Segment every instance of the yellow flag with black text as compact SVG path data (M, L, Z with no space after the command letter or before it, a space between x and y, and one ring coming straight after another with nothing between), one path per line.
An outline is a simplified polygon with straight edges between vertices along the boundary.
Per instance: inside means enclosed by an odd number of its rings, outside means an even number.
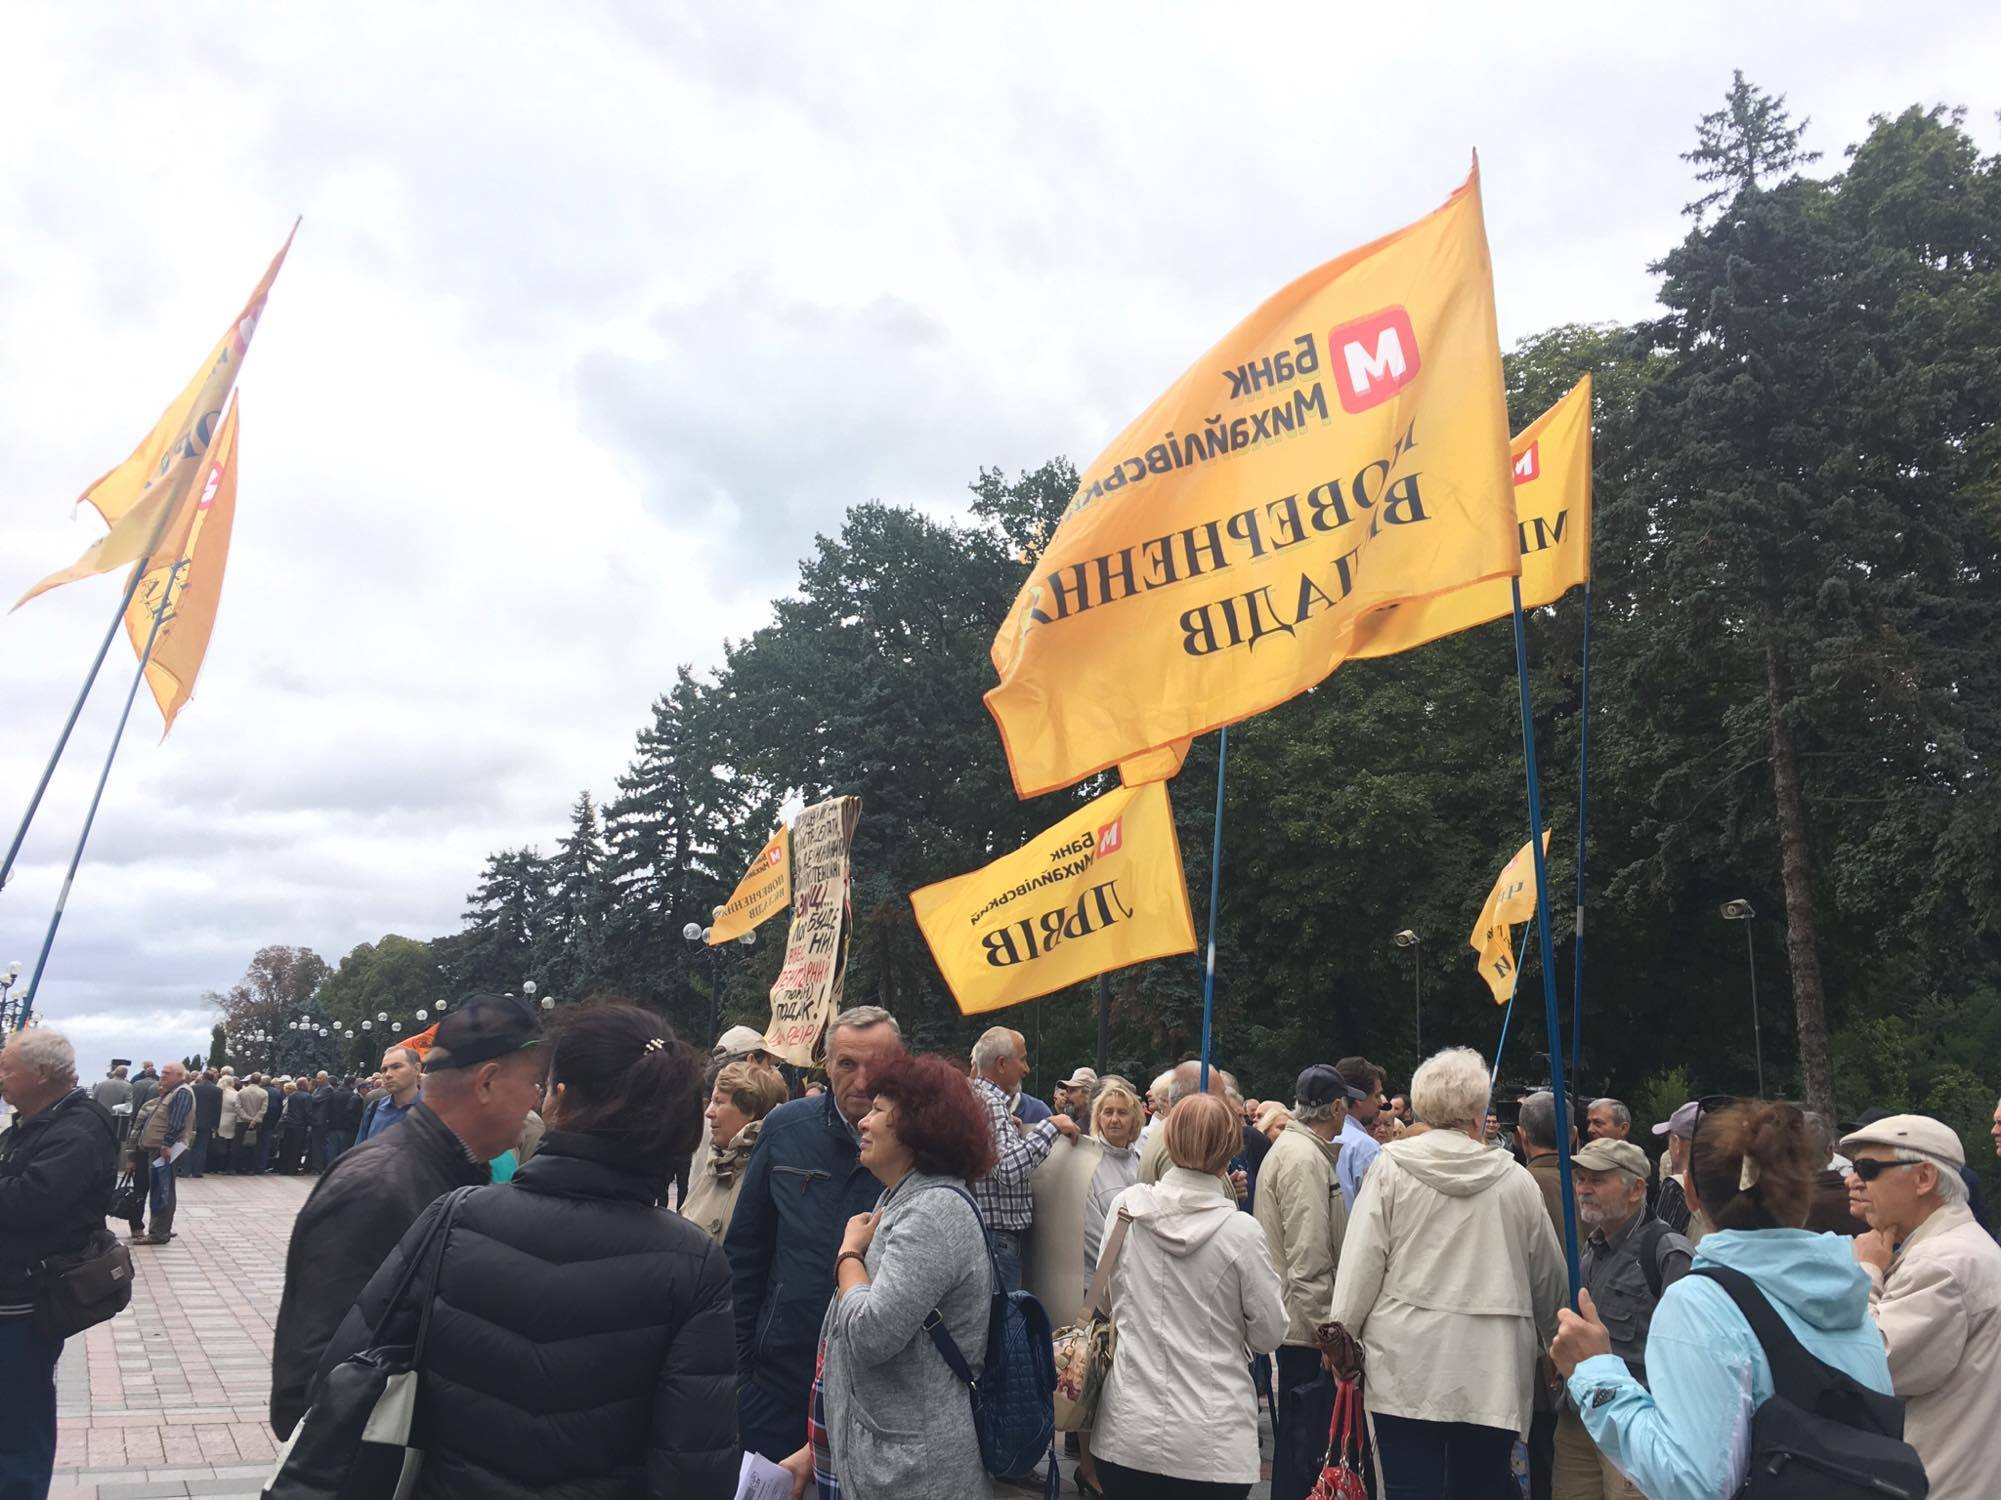
M791 903L789 840L788 829L782 825L751 862L749 869L726 904L717 912L706 939L711 946L731 941L756 928L768 918L788 909Z
M1479 953L1480 973L1490 986L1498 1005L1512 998L1517 980L1516 955L1512 946L1512 927L1532 919L1536 910L1535 870L1531 843L1525 843L1504 868L1490 891L1468 943ZM1546 854L1550 831L1544 830L1543 845Z
M1080 485L998 633L990 653L1000 681L985 697L1004 741L1017 793L1025 797L1062 787L1123 761L1135 780L1160 774L1173 759L1148 754L1277 705L1321 681L1351 655L1359 627L1376 611L1518 572L1520 561L1491 273L1476 169L1433 214L1311 271L1267 300L1187 371L1082 472Z
M244 306L184 388L126 460L91 484L76 503L91 505L110 528L69 567L43 579L22 596L15 608L51 588L148 559L181 559L196 521L196 504L208 471L203 462L217 431L244 357L292 241L290 234Z
M1023 848L977 871L926 887L910 897L918 924L962 1014L978 1014L1033 999L1110 970L1164 956L1194 952L1197 943L1166 785L1159 781L1113 790L1085 805Z
M1570 391L1513 439L1511 449L1521 562L1520 589L1524 609L1552 604L1570 589L1589 582L1592 527L1592 380L1588 373ZM1485 581L1460 590L1378 612L1361 622L1352 655L1362 658L1391 655L1512 614L1512 587L1506 578Z
M236 396L203 459L201 475L195 487L184 540L178 553L159 555L142 578L124 617L125 630L136 654L144 654L149 639L153 646L145 667L146 683L164 719L163 737L172 728L179 711L191 699L217 616L232 534L237 488L238 425L242 396ZM166 612L155 632L154 617L171 580L172 594L166 597Z

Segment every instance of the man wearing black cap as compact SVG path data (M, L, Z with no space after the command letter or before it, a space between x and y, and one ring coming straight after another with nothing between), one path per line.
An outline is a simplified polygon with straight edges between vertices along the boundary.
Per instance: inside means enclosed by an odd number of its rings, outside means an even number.
M423 1096L396 1129L374 1137L340 1156L323 1175L294 1223L273 1347L270 1419L281 1440L305 1413L320 1357L344 1315L383 1260L430 1203L455 1187L489 1182L488 1162L516 1145L527 1113L537 1101L543 1068L537 1013L516 996L470 995L441 1025L424 1062Z
M1364 1096L1332 1066L1316 1063L1298 1074L1292 1117L1272 1142L1262 1165L1253 1215L1263 1229L1288 1315L1288 1331L1276 1355L1277 1429L1299 1423L1321 1433L1331 1417L1332 1389L1316 1379L1321 1371L1315 1327L1327 1318L1348 1212L1336 1169L1344 1147L1337 1143L1351 1104ZM1270 1491L1272 1500L1303 1500L1320 1474L1315 1442L1294 1443L1289 1433L1276 1445Z

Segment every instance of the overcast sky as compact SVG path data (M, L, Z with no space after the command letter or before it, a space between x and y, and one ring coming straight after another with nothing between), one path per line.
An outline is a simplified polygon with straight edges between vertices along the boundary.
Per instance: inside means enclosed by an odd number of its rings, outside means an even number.
M308 944L333 962L360 941L451 930L488 850L557 839L576 791L606 792L676 663L714 664L724 638L754 629L819 530L871 497L956 512L978 467L1089 458L1197 354L1284 280L1436 206L1480 148L1504 344L1558 322L1637 318L1653 304L1647 265L1683 234L1693 120L1719 103L1734 65L1788 97L1832 166L1874 112L1961 102L1990 149L2001 99L2001 9L1682 4L1669 20L1610 6L953 6L349 4L11 7L0 69L0 605L75 556L102 528L73 497L132 447L237 311L296 215L306 219L244 367L239 513L222 611L198 692L169 741L142 695L40 996L93 1072L111 1052L160 1058L205 1044L204 990L227 987L262 943ZM10 833L119 592L109 576L60 590L0 621L0 838ZM0 958L31 966L132 666L120 644L0 904Z

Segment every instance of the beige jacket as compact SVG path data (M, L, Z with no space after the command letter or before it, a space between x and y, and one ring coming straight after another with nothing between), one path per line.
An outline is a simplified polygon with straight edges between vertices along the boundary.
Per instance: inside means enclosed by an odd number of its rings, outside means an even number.
M761 1128L762 1120L754 1120L745 1125L725 1148L710 1153L698 1175L691 1175L689 1196L679 1211L705 1232L719 1247L725 1241L743 1183L744 1173Z
M1359 1339L1364 1350L1368 1410L1421 1420L1471 1423L1528 1434L1537 1356L1552 1337L1568 1292L1563 1256L1536 1183L1512 1158L1450 1129L1439 1129L1383 1147L1344 1237L1329 1316Z
M1274 1268L1278 1273L1289 1322L1285 1345L1316 1348L1315 1330L1330 1304L1349 1213L1334 1170L1341 1144L1327 1142L1294 1120L1280 1133L1261 1165L1253 1215L1264 1230Z
M1887 1274L1870 1265L1870 1309L1885 1342L1895 1394L1906 1402L1904 1438L1918 1451L1930 1482L1929 1500L1988 1500L2001 1484L2001 1250L1964 1205L1949 1205L1934 1212L1901 1246Z

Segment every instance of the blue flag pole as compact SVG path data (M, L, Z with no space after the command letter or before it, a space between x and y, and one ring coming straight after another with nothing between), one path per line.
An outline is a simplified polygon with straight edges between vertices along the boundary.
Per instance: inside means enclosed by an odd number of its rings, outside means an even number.
M1579 805L1577 829L1577 880L1574 919L1573 1004L1570 1074L1573 1080L1582 1080L1581 1056L1583 985L1585 942L1586 845L1589 805L1588 786L1590 706L1589 677L1592 590L1589 580L1585 582L1580 682Z
M189 564L185 559L170 569L162 590L160 602L153 612L153 622L130 686L62 886L16 1021L16 1029L26 1028L39 992L39 985L58 930L134 702L162 626L169 615L172 589Z
M1550 1053L1566 1260L1573 1307L1581 1284L1579 1248L1571 1151L1570 1112L1563 1063L1549 908L1543 825L1525 645L1525 628L1518 577L1512 580L1513 624L1516 651L1533 860L1536 880L1536 915Z
M115 612L28 804L27 808L0 866L0 889L4 889L26 836L113 641L150 562L150 553L134 566Z
M1208 921L1209 929L1204 980L1199 1089L1208 1092L1212 1044L1214 987L1216 964L1216 943L1224 814L1224 791L1227 756L1227 725L1219 731L1219 749Z

